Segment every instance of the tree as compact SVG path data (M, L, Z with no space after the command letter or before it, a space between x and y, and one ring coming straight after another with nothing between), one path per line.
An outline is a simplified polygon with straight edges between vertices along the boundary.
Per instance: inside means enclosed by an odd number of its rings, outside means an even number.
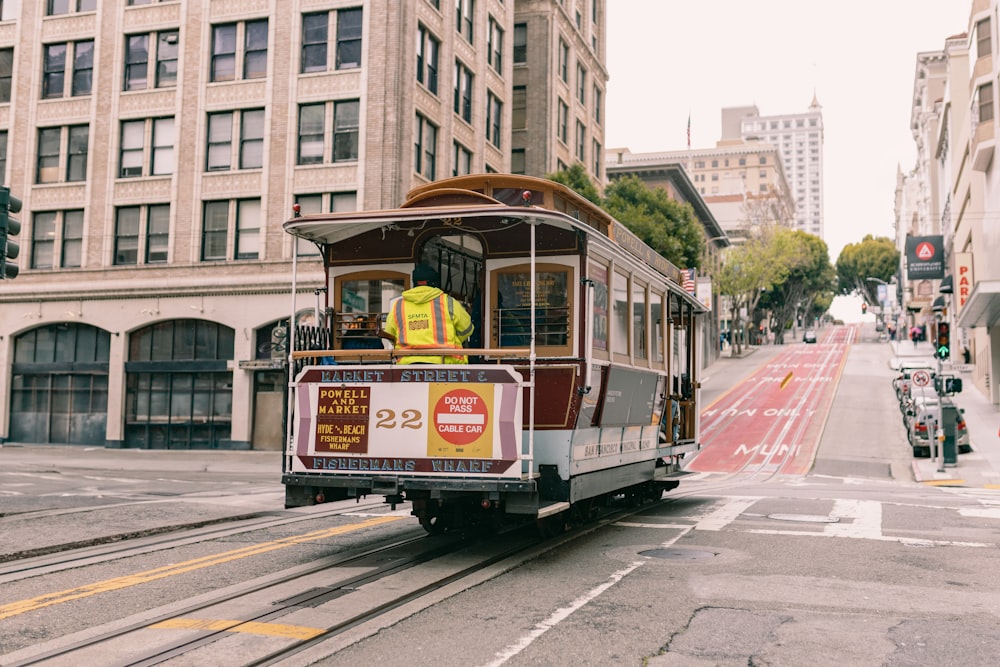
M676 201L662 188L650 188L637 176L631 175L615 180L606 187L603 206L606 211L625 225L643 241L676 266L683 268L700 268L705 246L705 233L690 204Z
M671 198L663 187L650 188L638 176L630 175L616 180L607 185L603 199L583 165L577 162L567 169L547 175L548 179L566 186L598 205L633 232L644 242L676 266L683 268L700 268L705 246L705 233L690 204L679 202Z
M829 260L828 250L824 241L818 237L802 231L776 228L773 236L775 261L785 267L782 277L762 297L760 305L769 309L771 313L771 327L775 332L775 343L782 343L786 326L803 315L811 319L812 306L820 296L831 301L836 285L836 274Z
M862 297L867 304L874 305L878 303L877 294L878 281L888 283L898 273L900 262L900 253L891 239L884 237L874 237L869 234L859 243L845 246L837 260L836 266L839 293L845 295L855 293ZM878 280L869 282L868 278L874 278Z
M547 179L566 186L598 206L602 206L603 202L600 192L588 174L585 167L581 163L577 162L567 169L546 175Z
M771 288L774 284L783 280L787 274L787 268L778 259L780 252L780 245L775 239L773 231L763 230L760 234L753 235L744 243L727 250L722 267L714 278L720 294L729 298L731 321L735 330L731 332L735 353L739 354L744 343L736 327L742 311L749 316L755 311L763 293ZM752 322L744 322L745 325L752 325ZM745 336L746 326L742 330Z

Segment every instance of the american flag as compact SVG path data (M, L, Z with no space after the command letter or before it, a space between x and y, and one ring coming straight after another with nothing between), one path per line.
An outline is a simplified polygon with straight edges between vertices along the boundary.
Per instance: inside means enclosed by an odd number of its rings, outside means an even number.
M683 281L682 286L684 290L693 295L696 293L695 272L694 268L683 269Z

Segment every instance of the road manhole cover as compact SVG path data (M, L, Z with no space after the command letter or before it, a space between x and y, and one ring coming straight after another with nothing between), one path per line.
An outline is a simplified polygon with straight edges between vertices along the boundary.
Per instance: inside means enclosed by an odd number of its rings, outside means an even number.
M791 514L770 514L767 518L775 520L814 523L835 523L839 522L839 518L826 515L821 516L817 515Z
M671 560L690 560L712 558L717 554L711 552L691 549L667 548L659 548L640 552L640 555L656 558Z

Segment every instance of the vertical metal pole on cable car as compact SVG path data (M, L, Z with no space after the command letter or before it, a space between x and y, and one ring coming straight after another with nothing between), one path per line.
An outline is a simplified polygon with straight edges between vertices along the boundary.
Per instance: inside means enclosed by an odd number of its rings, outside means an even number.
M592 382L594 318L593 314L595 294L595 285L594 280L589 277L589 266L583 270L588 273L584 280L587 291L587 296L585 306L586 309L583 316L585 324L585 344L584 357L585 361L584 384L584 389L588 394L591 389Z
M297 284L297 243L293 243L292 283L291 288L292 295L291 304L291 313L286 337L288 378L287 382L286 437L285 449L282 456L282 472L289 470L289 451L293 451L292 446L292 441L294 414L294 385L293 378L294 364L293 353L295 349L295 323Z
M536 336L535 308L536 302L536 222L529 219L530 235L530 338L529 365L529 385L530 389L529 410L529 421L528 450L527 459L529 463L528 475L532 474L533 462L534 430L536 393L535 388Z

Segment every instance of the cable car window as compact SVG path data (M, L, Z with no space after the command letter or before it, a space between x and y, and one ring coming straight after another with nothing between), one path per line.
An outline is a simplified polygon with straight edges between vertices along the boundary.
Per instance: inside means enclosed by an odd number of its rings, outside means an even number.
M550 348L565 347L571 344L570 291L572 272L569 268L555 265L536 265L534 313L535 321L536 346ZM528 347L531 341L531 275L526 266L499 270L494 276L495 294L493 317L494 339L502 347Z
M606 267L591 263L589 273L594 285L593 308L593 349L607 351L608 325L608 271Z
M634 340L634 356L638 358L646 358L647 354L646 347L647 330L646 325L646 293L645 286L634 283L632 293L632 310L633 314L632 321L632 328Z
M614 272L612 288L614 302L611 335L613 353L628 355L629 335L628 284L628 278L622 273Z
M342 348L347 349L363 347L375 349L383 348L381 340L377 335L383 324L391 301L402 294L405 288L405 279L401 276L388 277L384 275L356 276L338 280L338 300L334 325L334 329Z

